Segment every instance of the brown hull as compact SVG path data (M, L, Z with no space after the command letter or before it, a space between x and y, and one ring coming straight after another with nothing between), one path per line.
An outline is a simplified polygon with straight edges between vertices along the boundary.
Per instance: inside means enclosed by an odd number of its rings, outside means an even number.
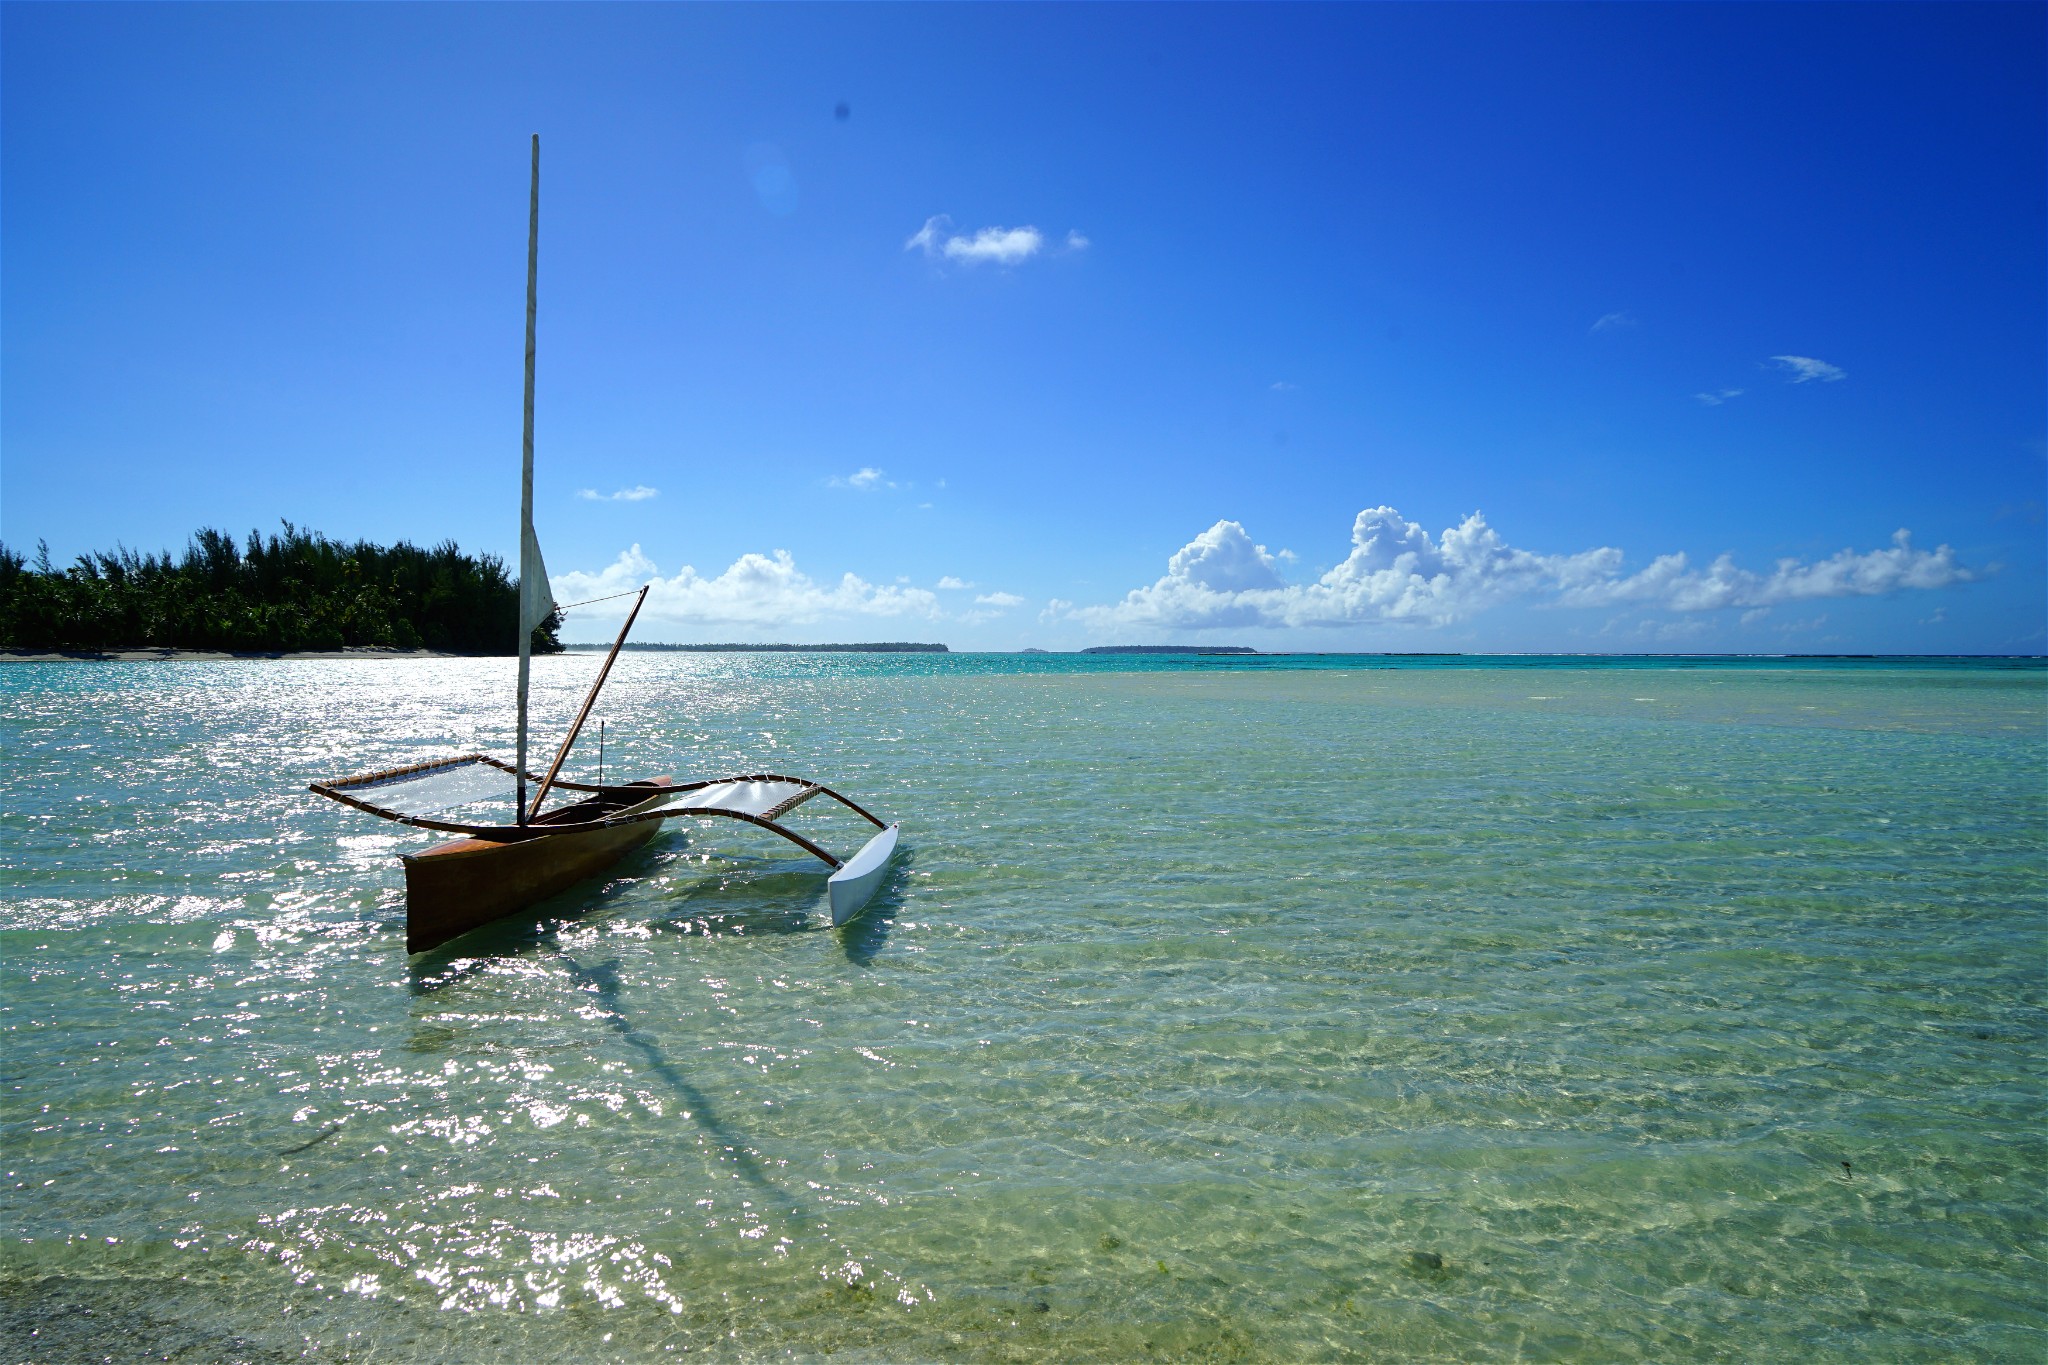
M439 845L417 855L402 855L407 887L407 952L423 952L478 927L530 907L604 871L660 831L661 821L645 821L613 827L537 837L512 843L466 838ZM585 802L545 816L542 820L586 818L630 808L625 802L604 803L616 808L601 813L588 810L600 802ZM669 785L667 778L649 785Z

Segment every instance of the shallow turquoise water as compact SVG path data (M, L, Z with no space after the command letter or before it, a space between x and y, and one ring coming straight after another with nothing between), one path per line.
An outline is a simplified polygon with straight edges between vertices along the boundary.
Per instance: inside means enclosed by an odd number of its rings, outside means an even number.
M12 1334L92 1356L137 1346L194 1359L638 1359L671 1353L735 1359L2029 1360L2048 1354L2043 932L2048 926L2048 671L1966 665L1605 666L1569 660L1404 665L627 655L607 692L607 771L815 773L905 826L908 853L867 921L823 929L821 868L730 827L668 832L602 884L429 957L405 958L397 851L431 841L307 796L305 782L468 749L509 754L508 666L500 660L17 665L0 669L0 1299ZM595 659L541 661L541 732L566 719Z

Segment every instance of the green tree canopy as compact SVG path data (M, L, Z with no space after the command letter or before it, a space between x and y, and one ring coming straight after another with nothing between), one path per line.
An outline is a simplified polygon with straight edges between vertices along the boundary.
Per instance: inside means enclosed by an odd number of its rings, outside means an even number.
M365 541L347 544L284 522L281 535L252 531L242 546L228 533L206 528L194 533L182 556L139 554L123 547L81 556L69 568L55 569L43 544L33 562L0 543L0 647L53 649L158 647L270 652L376 646L488 655L517 653L518 586L498 556L465 554L451 540L426 550L402 541L388 548ZM535 653L560 653L559 613L533 632Z

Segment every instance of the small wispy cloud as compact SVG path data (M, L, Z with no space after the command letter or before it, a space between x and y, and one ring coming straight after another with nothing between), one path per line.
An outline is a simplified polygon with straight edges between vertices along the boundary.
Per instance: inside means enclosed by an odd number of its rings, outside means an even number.
M970 233L955 233L948 214L929 217L922 227L905 242L905 250L920 250L926 257L970 265L988 263L1009 266L1021 263L1044 252L1047 247L1047 236L1034 226L1004 227L992 226ZM1064 236L1063 249L1070 253L1085 251L1091 246L1090 238L1080 232L1070 230Z
M1729 388L1716 391L1705 391L1694 394L1697 401L1709 406L1720 406L1733 397L1741 396L1744 391L1738 388Z
M883 470L873 467L863 467L854 473L843 477L835 476L828 480L828 485L835 488L845 488L864 492L884 488L895 488L897 484L887 479Z
M1636 322L1632 315L1622 311L1617 311L1602 315L1592 324L1589 330L1595 333L1610 330L1634 327Z
M941 578L936 585L939 590L963 590L971 588L973 584L952 575L946 575Z
M1298 390L1299 385L1285 380L1277 380L1269 385L1269 390L1275 392L1288 392Z
M928 218L923 227L906 241L905 250L921 250L929 258L941 258L966 264L994 263L1007 266L1020 263L1039 253L1044 247L1044 235L1035 227L986 227L970 235L950 233L950 217L942 214Z
M977 596L974 600L979 605L984 605L1007 609L1023 605L1026 599L1021 596L1006 592L998 591Z
M591 488L578 490L577 497L584 500L634 502L652 499L659 495L659 489L643 485L637 485L631 488L618 490L608 494L602 494Z
M1697 619L1670 621L1646 620L1639 621L1635 632L1640 637L1661 641L1672 641L1694 637L1703 633L1709 628L1707 622Z
M2044 520L2044 506L2039 500L2028 499L2015 503L2004 503L1992 514L1991 521L1997 522L2009 519L2017 519L2027 524L2040 525Z
M1791 355L1778 355L1770 358L1788 374L1791 383L1804 383L1813 381L1836 382L1846 378L1846 372L1838 366L1810 357Z

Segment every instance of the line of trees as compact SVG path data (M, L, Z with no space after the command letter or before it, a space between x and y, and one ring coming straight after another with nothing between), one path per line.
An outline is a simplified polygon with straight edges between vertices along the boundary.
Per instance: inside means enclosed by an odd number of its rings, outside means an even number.
M219 530L199 530L181 556L140 554L126 548L80 556L70 567L56 568L42 543L33 561L0 543L0 647L40 649L185 648L243 652L311 651L370 646L493 655L517 652L518 586L497 556L464 554L451 540L427 550L402 542L388 548L365 541L347 544L284 522L282 535L252 531L244 545ZM535 653L561 652L559 613L534 631Z

